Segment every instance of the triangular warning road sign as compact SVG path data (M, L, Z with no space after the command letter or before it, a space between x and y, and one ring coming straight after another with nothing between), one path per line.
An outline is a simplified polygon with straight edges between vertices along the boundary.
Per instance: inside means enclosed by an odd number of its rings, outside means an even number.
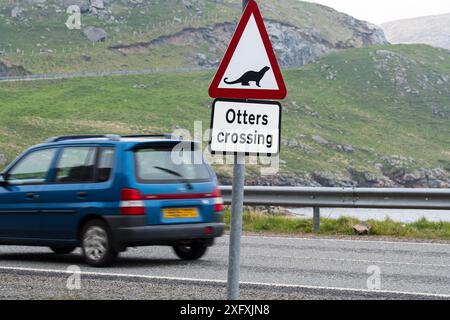
M271 43L260 12L258 6L254 0L251 0L247 6L239 23L226 53L210 86L209 93L212 98L261 99L266 99L270 100L277 99L281 100L285 98L287 93L281 72Z

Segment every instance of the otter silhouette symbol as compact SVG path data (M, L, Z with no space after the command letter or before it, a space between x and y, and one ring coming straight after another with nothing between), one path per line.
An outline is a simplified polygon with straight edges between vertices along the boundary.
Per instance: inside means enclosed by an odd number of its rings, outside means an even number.
M261 87L260 84L261 81L265 75L270 69L270 67L266 66L259 71L260 72L253 71L249 71L245 73L238 79L234 81L228 81L228 78L224 78L224 82L229 85L238 84L240 83L243 86L250 86L250 82L255 82L257 86L257 87Z

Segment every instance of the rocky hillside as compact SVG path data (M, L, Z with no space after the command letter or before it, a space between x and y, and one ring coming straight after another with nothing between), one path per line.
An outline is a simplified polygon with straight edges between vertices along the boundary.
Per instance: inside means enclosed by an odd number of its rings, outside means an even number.
M89 70L137 69L159 67L213 67L217 65L233 33L241 8L241 0L116 0L0 0L0 59L6 63L19 65L33 73L70 72ZM327 7L295 0L260 1L262 11L281 65L285 67L298 67L314 61L330 51L386 43L383 31L374 25L358 20ZM69 16L65 11L71 5L79 5L81 13L81 30L70 30L64 25Z
M422 17L396 21L386 23L382 25L388 39L391 43L418 44L426 44L437 47L445 48L450 50L450 12L449 14Z

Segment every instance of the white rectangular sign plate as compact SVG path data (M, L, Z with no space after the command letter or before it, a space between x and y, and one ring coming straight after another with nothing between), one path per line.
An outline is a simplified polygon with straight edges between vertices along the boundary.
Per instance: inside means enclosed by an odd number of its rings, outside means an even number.
M238 100L218 99L214 101L211 124L211 129L210 148L212 153L224 153L229 154L244 153L248 155L276 155L280 153L281 125L281 104L277 102L259 101L246 101Z

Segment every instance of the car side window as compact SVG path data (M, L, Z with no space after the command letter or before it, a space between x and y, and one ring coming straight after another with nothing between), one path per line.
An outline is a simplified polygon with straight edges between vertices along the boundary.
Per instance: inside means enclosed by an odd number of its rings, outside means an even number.
M64 147L56 168L56 183L75 183L94 182L95 176L95 164L97 147Z
M100 152L98 164L98 177L97 182L107 182L110 178L111 174L114 164L115 152L113 148L100 148Z
M39 184L45 182L54 157L57 148L52 148L50 149L46 149L35 151L27 155L23 158L9 171L7 176L7 180L9 184L17 185L28 184Z

